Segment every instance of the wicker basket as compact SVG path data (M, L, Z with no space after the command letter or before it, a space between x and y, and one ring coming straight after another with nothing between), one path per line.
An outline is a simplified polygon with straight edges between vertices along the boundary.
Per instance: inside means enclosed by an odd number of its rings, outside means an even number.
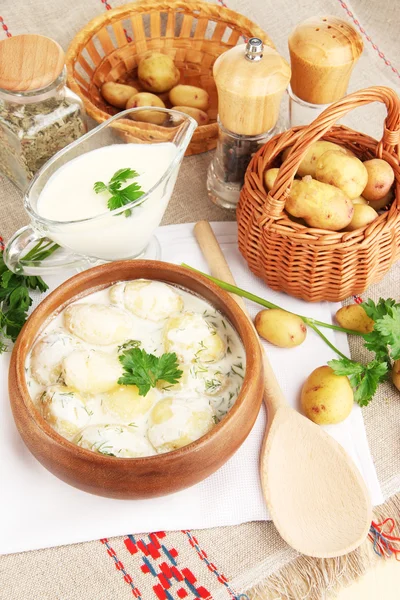
M132 3L110 10L89 22L74 38L68 50L66 59L69 87L83 98L88 115L100 123L119 111L105 102L98 90L105 81L127 82L137 87L136 71L139 57L149 50L160 51L172 57L181 74L181 83L198 86L206 90L210 96L209 124L198 127L185 154L195 154L215 148L217 139L218 129L216 122L218 101L216 88L212 75L212 67L217 57L245 37L258 36L269 46L275 47L265 32L245 17L231 10L205 2L191 1L149 1ZM139 125L129 125L130 132L137 136L139 143L147 140L157 126Z
M400 178L399 155L400 100L392 89L383 87L372 87L350 95L328 108L310 126L294 128L274 137L254 156L247 170L237 212L239 235L239 247L252 272L263 279L270 288L310 301L340 301L352 295L362 293L367 287L381 279L400 255ZM362 160L378 157L387 161L395 171L395 198L390 207L369 225L352 232L336 232L306 227L290 220L284 210L285 202L298 167L309 146L319 138L340 144L350 149ZM335 122L352 109L377 101L384 103L388 109L382 139L379 143L370 137L343 126L334 126ZM281 167L273 189L268 194L263 185L263 173L267 168L280 166L279 154L290 145L294 147Z

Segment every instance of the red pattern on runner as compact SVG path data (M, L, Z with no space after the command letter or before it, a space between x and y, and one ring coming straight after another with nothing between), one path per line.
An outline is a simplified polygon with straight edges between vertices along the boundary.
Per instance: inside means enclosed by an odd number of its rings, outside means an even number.
M9 30L3 18L3 17L0 16L0 24L5 33L7 37L12 37L12 35Z

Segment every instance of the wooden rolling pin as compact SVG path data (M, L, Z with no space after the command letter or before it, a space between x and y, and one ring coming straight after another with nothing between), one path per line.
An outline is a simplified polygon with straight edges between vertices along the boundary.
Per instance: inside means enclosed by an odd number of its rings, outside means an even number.
M360 545L367 537L372 517L372 509L368 491L356 466L341 446L320 427L288 406L262 346L263 354L265 391L264 398L267 406L269 426L266 432L260 456L260 473L263 492L271 517L282 538L291 546L303 554L324 558L346 554ZM234 279L216 238L208 222L202 221L195 225L195 235L213 276L234 285ZM232 295L251 322L242 298Z

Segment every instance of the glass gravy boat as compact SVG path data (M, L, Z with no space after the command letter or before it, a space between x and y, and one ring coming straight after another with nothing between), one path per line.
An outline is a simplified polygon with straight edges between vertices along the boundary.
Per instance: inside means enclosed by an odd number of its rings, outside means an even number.
M136 258L160 258L160 247L153 233L161 221L169 202L183 157L197 124L194 119L178 111L161 108L134 108L122 112L106 121L60 151L43 166L31 183L24 197L24 205L32 224L17 231L7 244L3 254L6 265L12 271L29 275L52 273L68 268L84 269L108 261ZM136 151L150 153L149 173L157 173L150 186L139 199L114 210L105 209L100 214L75 220L53 220L40 215L40 196L46 185L59 169L71 161L91 151L115 144L135 144ZM44 237L43 246L50 247L53 242L59 245L58 249L43 261L31 260L28 253ZM163 121L162 125L133 120L136 113L148 114L159 122ZM71 194L79 194L79 188L74 185L74 181L67 181L65 188L71 186ZM130 166L124 158L118 168L135 168L134 160ZM96 180L107 180L103 173L99 172ZM143 146L160 145L152 151ZM160 144L164 144L167 156ZM127 181L123 186L129 185L132 181Z

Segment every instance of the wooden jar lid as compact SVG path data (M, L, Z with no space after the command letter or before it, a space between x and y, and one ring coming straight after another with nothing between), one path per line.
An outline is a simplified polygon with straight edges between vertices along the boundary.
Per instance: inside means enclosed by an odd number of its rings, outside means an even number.
M333 16L316 16L308 19L298 25L290 35L288 41L291 60L292 73L291 84L292 89L297 96L311 103L324 104L336 101L345 95L352 68L359 58L363 50L363 43L360 35L350 24Z
M232 48L218 57L214 65L213 73L218 91L218 98L219 116L223 126L235 133L245 135L257 135L268 131L275 126L278 117L281 98L290 80L290 68L286 60L274 49L265 45L262 51L262 58L253 61L246 59L246 45L242 44Z
M23 34L0 41L0 88L12 92L24 92L42 89L55 81L62 71L65 63L63 50L57 42L45 36L33 34Z

